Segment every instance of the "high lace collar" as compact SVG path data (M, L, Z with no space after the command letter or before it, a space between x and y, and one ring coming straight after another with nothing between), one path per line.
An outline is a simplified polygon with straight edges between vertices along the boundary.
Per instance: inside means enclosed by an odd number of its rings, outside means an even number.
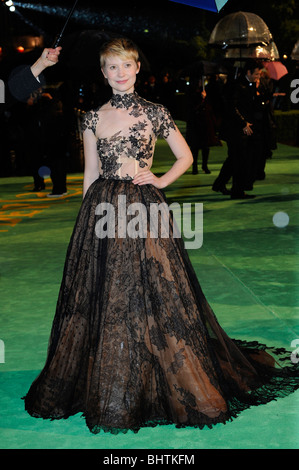
M138 100L138 95L135 90L134 92L126 94L121 95L119 94L113 94L111 99L110 101L112 106L118 108L123 108L128 109L133 106L137 104Z

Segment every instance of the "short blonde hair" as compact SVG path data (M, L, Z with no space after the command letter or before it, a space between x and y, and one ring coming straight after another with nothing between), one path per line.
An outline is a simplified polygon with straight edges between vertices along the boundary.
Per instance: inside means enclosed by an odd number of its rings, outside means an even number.
M100 52L100 63L102 68L105 66L105 62L108 56L118 56L127 59L134 60L137 64L139 60L139 53L136 45L131 40L124 38L117 38L111 40L103 45Z

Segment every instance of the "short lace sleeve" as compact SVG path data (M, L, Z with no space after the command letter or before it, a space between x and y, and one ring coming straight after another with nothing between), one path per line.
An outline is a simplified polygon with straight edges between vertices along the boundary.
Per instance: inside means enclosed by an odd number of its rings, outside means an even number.
M85 113L81 121L81 129L83 133L86 129L90 129L95 134L96 132L96 128L98 120L98 115L97 111L96 111L92 110L94 111L89 111Z
M158 116L158 125L156 131L156 136L159 137L166 139L169 135L171 130L176 130L176 125L168 109L162 105L160 105L157 110Z

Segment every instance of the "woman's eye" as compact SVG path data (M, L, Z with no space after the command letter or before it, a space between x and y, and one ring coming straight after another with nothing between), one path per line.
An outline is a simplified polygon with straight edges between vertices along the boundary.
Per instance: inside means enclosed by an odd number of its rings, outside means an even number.
M127 63L129 64L125 64L125 66L128 67L126 68L131 67L131 63Z

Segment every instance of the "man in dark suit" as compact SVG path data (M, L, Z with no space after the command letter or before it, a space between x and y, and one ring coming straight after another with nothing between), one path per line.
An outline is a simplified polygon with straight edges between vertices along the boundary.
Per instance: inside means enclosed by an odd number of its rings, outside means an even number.
M259 79L260 75L261 65L256 61L252 59L247 61L244 68L244 73L234 83L230 83L230 87L226 95L227 113L225 121L226 123L226 137L228 149L228 156L218 176L213 185L212 189L227 194L226 190L226 185L232 176L232 181L231 199L244 199L256 197L253 195L249 195L244 191L253 189L253 183L255 179L255 158L259 154L258 150L262 141L262 130L261 125L263 114L260 101L257 94L256 83Z
M44 49L41 55L33 65L25 65L18 67L12 71L8 81L9 90L11 94L16 100L27 103L27 120L24 124L24 130L26 135L25 139L30 157L30 167L32 171L34 180L34 187L33 191L39 191L45 188L43 175L39 175L39 168L42 164L43 159L46 159L47 163L50 167L53 186L52 193L48 194L48 197L61 197L66 194L66 129L65 120L63 114L62 104L58 99L54 99L49 93L42 93L42 89L45 84L45 79L43 73L45 69L54 65L58 62L61 46L54 49ZM46 139L48 134L51 139Z

